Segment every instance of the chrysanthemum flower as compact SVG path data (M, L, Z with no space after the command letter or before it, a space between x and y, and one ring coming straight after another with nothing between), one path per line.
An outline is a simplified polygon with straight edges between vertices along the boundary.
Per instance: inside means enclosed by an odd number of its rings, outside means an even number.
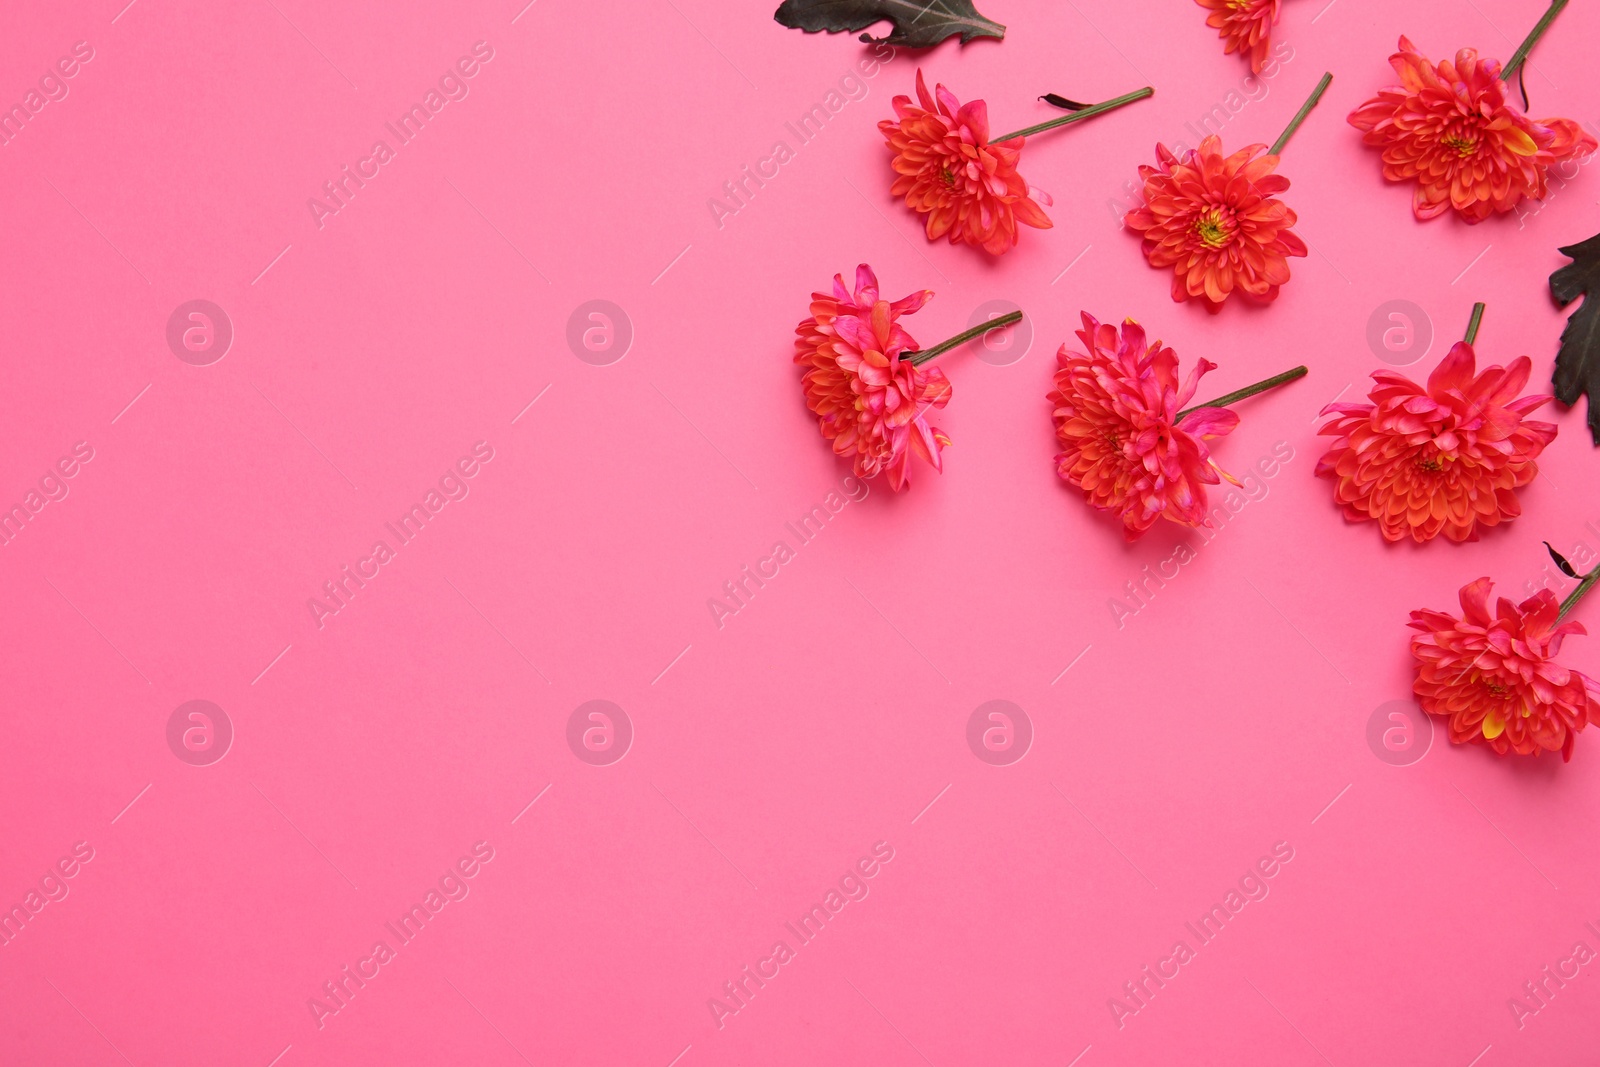
M911 209L926 216L926 235L932 241L947 236L952 244L969 243L997 256L1016 246L1019 224L1043 229L1053 226L1039 205L1053 203L1047 195L1033 188L1018 174L1017 165L1025 138L1019 136L990 144L987 105L980 99L963 105L941 84L936 87L937 101L929 94L920 68L915 79L920 107L902 94L892 101L898 120L878 122L893 154L892 166L897 176L891 188L892 195L903 198Z
M1163 145L1157 145L1158 167L1139 166L1139 173L1144 182L1144 205L1127 213L1124 222L1143 237L1143 251L1152 267L1173 269L1173 300L1201 299L1211 313L1219 311L1224 301L1237 290L1258 300L1273 301L1290 276L1287 256L1307 256L1307 246L1291 230L1298 216L1275 196L1289 188L1289 180L1274 173L1279 156L1262 153L1267 146L1258 143L1224 157L1219 137L1209 136L1180 160Z
M1556 424L1525 420L1526 416L1552 399L1549 395L1517 396L1528 380L1532 362L1523 355L1504 368L1492 364L1476 375L1473 347L1463 342L1455 344L1428 379L1426 389L1393 370L1376 371L1368 403L1332 403L1321 414L1335 417L1318 432L1336 438L1315 471L1335 480L1335 497L1351 521L1376 520L1385 539L1392 542L1409 536L1420 544L1442 534L1454 542L1477 540L1479 528L1511 520L1522 513L1514 491L1537 477L1536 458L1557 433Z
M1431 63L1402 35L1398 52L1389 58L1402 83L1385 88L1350 114L1348 122L1364 132L1364 143L1382 149L1383 175L1388 181L1416 181L1412 208L1417 219L1430 219L1452 208L1470 224L1512 209L1525 197L1542 198L1546 191L1546 171L1551 165L1596 151L1597 141L1568 118L1531 120L1508 99L1498 60L1480 60L1474 49L1461 49L1453 62Z
M1422 632L1410 641L1416 672L1413 690L1424 711L1447 719L1450 741L1459 744L1473 742L1485 744L1501 755L1561 751L1564 760L1571 760L1576 735L1600 709L1594 698L1595 681L1554 661L1565 635L1587 633L1580 622L1559 622L1560 606L1551 590L1543 589L1517 606L1502 596L1491 616L1488 603L1492 582L1485 576L1464 587L1459 594L1463 618L1432 610L1412 611L1410 626Z
M1281 0L1195 0L1198 4L1212 12L1207 18L1207 25L1219 31L1219 35L1225 42L1225 55L1237 52L1248 55L1253 73L1259 73L1264 65L1270 46L1270 32L1280 16Z
M855 474L866 479L886 472L895 491L906 487L913 452L940 470L942 448L951 440L926 421L927 410L946 406L952 389L940 368L920 368L900 356L919 347L897 320L921 308L932 292L923 290L891 303L880 299L877 280L869 265L858 266L854 295L847 290L841 276L835 275L833 294L813 293L809 316L798 324L795 361L808 367L802 378L808 409L817 416L822 436L831 441L835 455L853 459Z
M1046 396L1054 406L1052 417L1062 450L1056 457L1058 475L1083 491L1091 505L1120 516L1127 540L1139 539L1160 517L1189 527L1207 523L1206 485L1219 483L1219 468L1212 462L1206 440L1228 435L1240 421L1237 414L1225 407L1200 407L1177 419L1181 409L1193 397L1201 377L1216 365L1201 358L1180 383L1176 352L1157 341L1148 345L1143 327L1129 318L1119 331L1083 312L1083 329L1076 333L1085 351L1060 347L1053 391Z

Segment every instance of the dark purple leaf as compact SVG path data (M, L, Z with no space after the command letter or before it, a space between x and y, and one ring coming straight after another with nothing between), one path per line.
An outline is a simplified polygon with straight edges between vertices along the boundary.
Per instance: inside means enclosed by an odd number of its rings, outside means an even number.
M1600 446L1600 233L1585 241L1558 250L1574 261L1549 276L1551 291L1558 304L1565 307L1580 296L1584 298L1578 310L1570 316L1561 336L1554 372L1555 396L1564 405L1573 405L1581 393L1588 396L1587 421L1594 443Z
M861 41L913 48L929 48L954 35L959 35L963 44L979 36L1003 38L1005 27L983 17L969 0L783 0L774 17L781 25L809 32L855 32L882 21L892 22L894 29L889 36L879 39L863 33Z

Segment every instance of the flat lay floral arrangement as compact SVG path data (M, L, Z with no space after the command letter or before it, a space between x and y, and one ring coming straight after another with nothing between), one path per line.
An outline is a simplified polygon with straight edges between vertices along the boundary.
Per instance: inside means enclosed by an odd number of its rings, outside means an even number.
M1158 142L1151 163L1133 161L1141 202L1122 217L1129 248L1170 279L1173 302L1196 301L1214 316L1241 302L1269 306L1293 280L1290 260L1308 255L1291 203L1292 137L1343 138L1351 152L1369 154L1384 180L1412 187L1412 217L1393 220L1398 240L1411 225L1485 224L1547 194L1549 168L1594 154L1597 140L1570 118L1531 118L1523 79L1529 54L1569 1L1553 0L1505 64L1463 46L1452 58L1430 59L1402 34L1389 61L1397 81L1380 86L1342 121L1315 111L1334 74L1325 73L1273 144L1226 145L1216 134L1179 153ZM1587 430L1600 447L1600 235L1560 247L1572 262L1549 277L1550 294L1563 308L1578 300L1555 353L1480 354L1473 348L1487 307L1477 304L1462 334L1419 382L1395 370L1377 370L1365 399L1330 403L1319 412L1327 447L1313 471L1332 491L1326 521L1348 524L1350 534L1465 554L1482 535L1525 517L1518 493L1539 475L1538 456L1576 416L1569 408L1587 395ZM1054 426L1056 474L1132 542L1160 523L1208 526L1207 487L1230 481L1225 440L1255 404L1296 404L1293 382L1317 369L1300 365L1227 395L1200 399L1211 362L1203 330L1168 345L1149 336L1132 308L1116 308L1106 321L1084 308L1075 338L1062 343L1037 416ZM864 479L882 476L896 493L910 488L914 467L940 472L951 438L931 421L953 402L960 360L932 361L1024 318L1019 310L925 347L908 330L909 321L935 294L895 278L889 295L865 262L813 294L794 343L804 401L834 453ZM1579 585L1561 602L1547 588L1519 602L1491 595L1493 582L1461 559L1460 615L1425 607L1411 612L1414 696L1423 710L1445 722L1452 743L1482 745L1502 756L1573 755L1577 736L1600 711L1600 683L1558 660L1565 637L1586 633L1574 613L1600 576L1600 567L1583 574L1551 547L1554 563ZM1094 104L1042 91L1061 116L996 136L978 86L932 85L918 68L911 93L896 96L878 125L882 140L858 148L883 157L887 191L918 217L929 245L998 263L1033 231L1052 228L1052 199L1025 179L1025 153L1034 137L1071 137L1070 126L1089 120L1108 121L1163 88L1146 85ZM924 7L894 0L785 0L776 19L802 31L854 32L888 21L887 44L926 49L947 39L1004 38L1006 31L964 0ZM1282 0L1196 0L1231 60L1260 72L1285 15ZM1553 356L1553 393L1533 381L1547 369Z

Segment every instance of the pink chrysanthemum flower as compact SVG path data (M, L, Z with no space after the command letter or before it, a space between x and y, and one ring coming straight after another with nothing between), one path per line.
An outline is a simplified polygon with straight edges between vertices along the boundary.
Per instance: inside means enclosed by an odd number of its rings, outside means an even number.
M1430 219L1452 208L1469 223L1481 222L1493 213L1511 211L1524 197L1541 198L1546 194L1546 169L1559 162L1595 152L1598 142L1568 118L1531 120L1508 99L1498 60L1480 60L1473 49L1460 49L1454 62L1432 63L1403 35L1390 61L1402 83L1385 88L1350 114L1348 122L1364 132L1364 143L1382 149L1383 176L1391 182L1416 181L1412 210L1418 219Z
M1280 15L1281 0L1195 0L1198 4L1212 12L1207 18L1207 25L1219 31L1219 35L1225 42L1225 54L1239 53L1248 55L1253 73L1262 71L1271 44L1270 33Z
M1206 485L1219 483L1219 468L1212 462L1206 440L1230 434L1240 419L1225 407L1199 407L1178 420L1179 411L1193 397L1201 377L1216 365L1202 358L1180 383L1176 352L1157 341L1147 345L1144 328L1129 318L1119 331L1083 312L1083 329L1077 332L1085 352L1060 348L1054 390L1046 396L1052 403L1056 435L1063 449L1056 457L1058 475L1083 491L1091 505L1120 516L1127 540L1139 539L1160 517L1190 527L1207 523Z
M1203 300L1209 312L1218 312L1225 300L1237 290L1259 300L1272 301L1290 277L1287 256L1307 256L1307 246L1291 230L1298 216L1274 195L1289 189L1290 181L1274 172L1279 156L1261 153L1267 146L1255 143L1225 158L1219 137L1208 136L1181 160L1162 145L1157 146L1158 167L1139 166L1139 173L1144 182L1144 205L1127 213L1123 221L1143 238L1143 252L1153 268L1173 270L1172 298L1179 303L1191 298Z
M1019 136L991 145L986 103L979 99L963 105L941 84L936 87L937 101L929 94L920 68L915 79L920 107L903 94L892 99L897 120L878 122L893 154L892 166L897 176L891 188L892 195L903 198L911 209L926 216L926 235L932 241L947 236L952 244L969 243L998 256L1017 245L1019 223L1041 229L1053 226L1039 205L1053 203L1047 195L1030 187L1018 172L1017 165L1025 139Z
M918 349L916 341L897 323L899 318L920 309L932 293L923 290L892 303L880 299L875 274L865 263L857 268L855 294L848 292L841 276L835 275L833 294L814 293L809 316L798 324L795 361L807 367L802 379L808 409L817 416L822 435L831 441L836 455L853 459L855 474L866 479L886 472L893 490L906 488L913 453L942 470L941 451L951 440L926 420L928 409L946 406L952 389L941 369L916 367L900 354Z
M1535 459L1557 434L1556 424L1524 420L1526 416L1552 399L1549 395L1517 396L1528 380L1532 362L1524 355L1505 367L1489 366L1476 375L1473 348L1464 342L1455 344L1429 377L1426 389L1395 371L1377 370L1368 403L1332 403L1321 414L1335 417L1318 432L1336 438L1315 471L1335 480L1335 497L1351 521L1377 520L1384 539L1393 542L1409 536L1420 544L1442 534L1454 542L1477 540L1479 528L1511 520L1522 513L1514 491L1532 481L1539 471Z
M1501 597L1492 616L1488 604L1492 581L1485 576L1464 587L1459 594L1463 618L1432 610L1412 611L1410 626L1422 632L1410 642L1416 670L1414 693L1425 712L1447 718L1450 741L1459 744L1474 742L1485 744L1501 755L1561 751L1564 760L1570 760L1577 734L1600 709L1594 698L1595 681L1554 661L1565 635L1587 633L1580 622L1559 622L1560 607L1553 593L1545 588L1519 605Z

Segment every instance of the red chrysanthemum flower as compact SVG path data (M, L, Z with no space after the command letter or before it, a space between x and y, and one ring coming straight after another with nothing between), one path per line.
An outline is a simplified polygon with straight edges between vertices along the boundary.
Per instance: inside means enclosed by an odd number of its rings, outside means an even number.
M1189 527L1208 523L1205 485L1219 483L1219 469L1211 460L1206 440L1230 434L1240 419L1225 407L1199 407L1178 420L1181 409L1193 397L1200 378L1216 365L1202 358L1180 383L1176 352L1157 341L1147 345L1143 327L1128 318L1119 331L1083 312L1083 329L1077 332L1085 352L1060 348L1054 390L1046 396L1054 405L1052 416L1062 451L1055 457L1059 476L1081 489L1093 506L1120 516L1127 540L1139 539L1160 517Z
M1459 594L1463 618L1432 610L1412 611L1410 626L1423 632L1410 641L1416 669L1414 692L1425 712L1446 718L1452 743L1483 743L1501 755L1560 751L1570 761L1577 733L1600 711L1594 697L1595 681L1554 661L1565 635L1587 633L1578 621L1559 622L1560 607L1552 591L1543 589L1517 606L1502 596L1492 616L1487 605L1492 583L1486 576L1465 586Z
M1477 540L1479 528L1509 521L1521 513L1515 490L1531 482L1539 472L1535 459L1557 434L1556 424L1524 420L1526 416L1552 399L1549 395L1517 396L1529 378L1531 361L1524 355L1505 367L1489 366L1476 375L1473 348L1457 342L1429 377L1426 389L1393 370L1376 371L1368 403L1333 403L1321 413L1336 416L1318 432L1337 438L1315 468L1317 474L1331 477L1336 482L1335 497L1351 521L1376 520L1385 539L1392 542L1408 536L1421 543L1443 534L1454 542Z
M1195 0L1198 4L1212 12L1207 18L1207 25L1219 31L1219 35L1225 42L1225 55L1237 52L1248 55L1253 73L1259 73L1264 65L1270 46L1270 32L1280 16L1281 0Z
M1385 88L1349 115L1350 124L1364 132L1364 143L1382 149L1383 175L1388 181L1417 181L1412 208L1417 219L1430 219L1452 208L1469 223L1480 222L1495 212L1508 212L1525 197L1542 198L1546 191L1546 170L1553 164L1594 152L1598 142L1568 118L1531 120L1508 99L1498 60L1480 60L1473 49L1460 49L1453 64L1447 60L1434 65L1402 35L1398 52L1389 58L1402 83Z
M897 323L900 316L917 311L933 293L921 291L891 303L880 299L877 280L869 265L858 266L855 294L848 292L841 276L835 275L833 294L814 293L809 316L798 324L795 361L808 367L802 378L808 409L817 416L822 435L831 441L836 455L853 459L855 474L866 479L887 472L892 489L901 491L908 483L910 459L913 452L941 470L941 449L951 442L938 428L929 426L925 416L930 408L943 408L951 396L952 388L940 368L918 368L900 354L918 349L916 341Z
M1017 244L1018 223L1041 229L1053 226L1039 205L1052 203L1049 197L1028 185L1016 169L1025 138L1017 137L991 145L986 104L979 99L963 105L941 84L936 87L937 101L928 92L920 68L915 79L920 108L904 95L892 99L897 121L882 120L878 124L893 154L892 166L897 176L890 189L893 196L902 197L911 209L926 216L926 235L931 241L947 235L952 244L970 243L998 256Z
M1145 205L1127 213L1123 221L1143 237L1143 252L1152 267L1174 269L1172 296L1176 302L1198 297L1215 313L1235 289L1262 301L1275 300L1279 287L1290 279L1287 256L1307 256L1307 247L1291 230L1298 216L1274 195L1289 189L1289 180L1273 172L1279 157L1263 153L1265 144L1251 145L1225 158L1219 137L1209 135L1180 161L1163 145L1157 145L1158 167L1139 166Z

